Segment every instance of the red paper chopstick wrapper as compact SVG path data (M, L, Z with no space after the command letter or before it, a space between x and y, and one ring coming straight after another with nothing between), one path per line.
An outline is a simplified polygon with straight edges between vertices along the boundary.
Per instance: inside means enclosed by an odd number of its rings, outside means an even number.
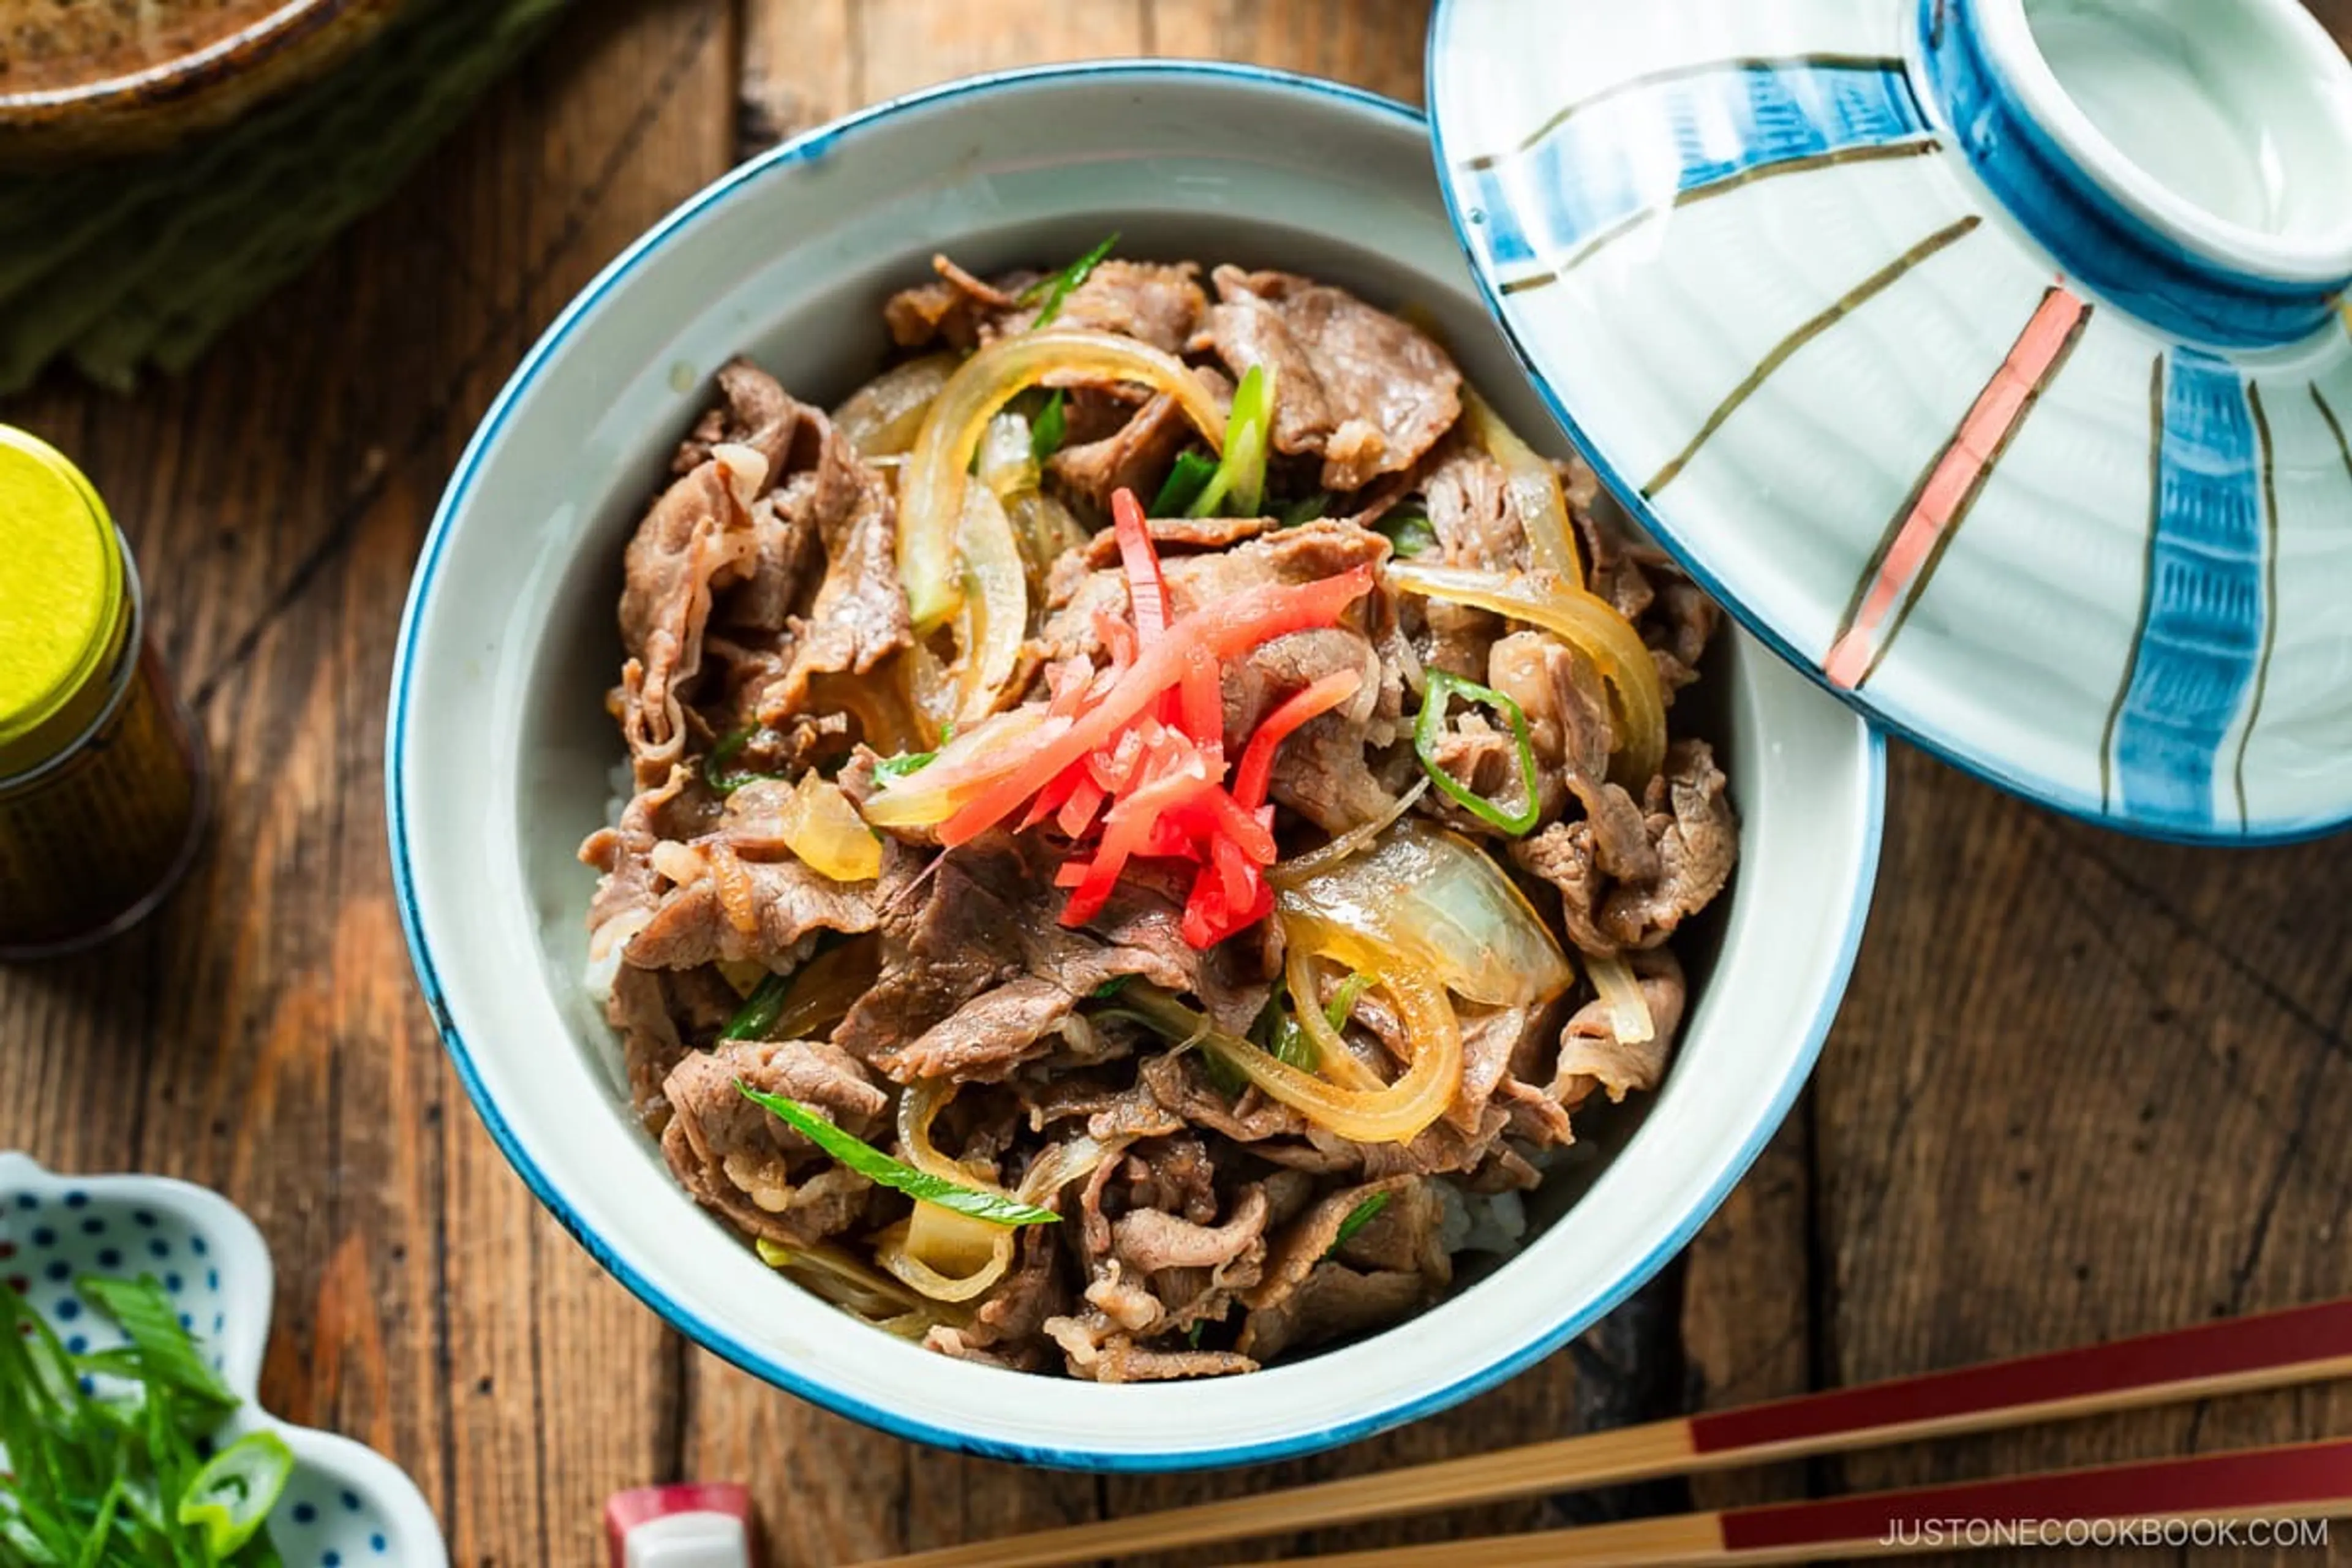
M611 1568L751 1568L751 1500L746 1488L731 1484L692 1484L637 1489L613 1495L605 1510Z

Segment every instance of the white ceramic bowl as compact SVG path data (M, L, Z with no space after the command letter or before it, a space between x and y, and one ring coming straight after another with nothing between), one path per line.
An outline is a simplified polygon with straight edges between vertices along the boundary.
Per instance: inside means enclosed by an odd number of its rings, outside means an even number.
M75 1282L83 1277L152 1277L164 1287L215 1369L243 1402L222 1436L231 1438L261 1430L276 1431L294 1453L297 1467L268 1524L269 1539L289 1568L444 1568L449 1559L435 1517L417 1488L390 1461L352 1439L286 1423L260 1409L255 1395L274 1302L272 1265L261 1234L243 1213L215 1193L178 1181L145 1175L72 1176L51 1173L24 1154L0 1152L0 1275L19 1290L74 1352L111 1349L126 1342L115 1325L80 1301Z
M1279 264L1433 310L1469 372L1526 432L1549 434L1547 419L1481 307L1446 220L1421 120L1393 103L1323 83L1239 68L1118 64L991 77L883 107L779 149L693 198L609 268L555 322L496 402L460 464L423 553L401 639L388 737L390 836L398 889L418 974L458 1069L491 1131L533 1189L599 1261L680 1330L761 1378L896 1433L982 1454L1064 1466L1149 1470L1265 1459L1341 1442L1441 1408L1509 1376L1594 1321L1686 1243L1782 1120L1814 1059L1848 973L1875 868L1883 778L1881 746L1857 718L1742 637L1718 660L1712 698L1743 825L1743 858L1675 1067L1640 1125L1581 1198L1518 1258L1410 1323L1363 1342L1236 1380L1116 1387L1014 1373L940 1357L872 1331L782 1281L678 1188L622 1103L611 1036L581 984L589 876L572 852L603 816L619 742L600 703L620 657L612 626L621 548L676 440L708 398L708 376L730 354L747 351L806 397L838 397L880 361L879 300L944 247L978 268L1075 254L1115 228L1126 251Z

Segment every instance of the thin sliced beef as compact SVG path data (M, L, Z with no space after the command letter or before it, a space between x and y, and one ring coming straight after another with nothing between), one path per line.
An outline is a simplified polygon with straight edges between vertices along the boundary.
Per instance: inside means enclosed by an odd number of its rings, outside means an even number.
M1193 1053L1164 1052L1146 1059L1139 1069L1140 1079L1160 1103L1195 1125L1245 1144L1261 1144L1272 1140L1304 1138L1309 1125L1299 1112L1247 1089L1238 1100L1229 1100L1211 1083Z
M890 1101L849 1055L822 1042L728 1042L715 1051L692 1053L680 1061L664 1086L673 1111L662 1149L674 1171L695 1196L755 1236L803 1247L849 1228L863 1211L871 1184L823 1155L813 1143L738 1092L737 1080L816 1109L854 1135L866 1136L878 1128Z
M1062 1253L1051 1226L1026 1228L1021 1238L1019 1260L1013 1271L982 1298L968 1324L935 1326L925 1335L926 1347L962 1359L989 1360L1031 1371L1039 1370L1044 1356L1035 1342L1047 1318L1067 1311L1070 1294L1062 1279Z
M1267 1202L1263 1189L1254 1184L1244 1188L1231 1217L1220 1226L1204 1225L1154 1207L1137 1208L1112 1222L1112 1252L1134 1272L1147 1276L1165 1270L1191 1268L1224 1269L1263 1251L1262 1240L1267 1215Z
M1538 631L1522 631L1499 638L1489 651L1485 683L1517 703L1528 719L1531 742L1538 759L1542 821L1557 819L1572 794L1589 799L1605 780L1615 739L1607 690L1590 659L1555 637Z
M1737 823L1726 793L1727 782L1706 742L1691 740L1670 744L1665 766L1639 808L1613 784L1592 794L1587 820L1556 823L1511 847L1515 861L1560 892L1564 922L1578 947L1601 954L1656 948L1722 892L1738 855Z
M1048 1318L1042 1328L1063 1350L1070 1375L1104 1384L1164 1381L1255 1372L1260 1364L1247 1356L1227 1352L1203 1351L1162 1352L1138 1347L1131 1335L1097 1310L1091 1308L1076 1315Z
M583 844L578 858L602 873L588 912L591 963L604 963L647 924L659 908L666 881L653 863L654 848L666 838L661 818L692 777L688 769L677 767L659 784L638 793L623 810L617 826L593 833Z
M1426 1304L1451 1281L1451 1263L1442 1241L1443 1204L1433 1185L1417 1176L1402 1175L1330 1193L1285 1226L1269 1243L1261 1282L1242 1296L1249 1310L1239 1342L1245 1353L1261 1358L1384 1325Z
M625 550L619 623L625 656L622 682L611 700L635 762L637 783L642 789L665 777L682 755L688 736L682 697L701 670L703 640L717 593L747 574L758 549L750 508L768 478L762 458L747 447L729 447L670 485L639 526Z
M1112 258L1097 263L1085 281L1064 299L1051 325L1113 333L1133 338L1171 353L1181 351L1195 334L1209 306L1194 263L1168 264ZM941 256L933 260L940 280L898 293L885 305L885 319L896 343L912 349L941 341L960 351L1033 330L1045 303L1043 298L1025 298L1050 276L1024 270L984 281Z
M1600 910L1600 928L1624 948L1653 949L1678 928L1684 920L1707 906L1727 883L1738 854L1737 825L1726 793L1727 782L1706 741L1684 740L1669 746L1664 774L1654 782L1645 806L1646 824L1662 869L1654 879L1620 882Z
M897 525L895 503L889 486L858 458L845 437L823 416L807 410L803 422L810 463L789 476L774 496L777 515L793 527L814 531L825 558L824 574L805 614L792 616L793 657L786 673L760 695L757 706L761 722L779 728L807 702L809 683L816 675L845 672L864 675L912 641L910 616L896 565Z
M1651 649L1667 700L1698 679L1698 666L1720 622L1720 608L1693 584L1664 552L1633 542L1616 526L1580 508L1573 509L1586 557L1588 585L1632 623Z
M1445 564L1491 572L1518 572L1531 565L1528 536L1510 496L1508 477L1493 457L1461 443L1449 447L1426 475L1423 491L1428 515Z
M1363 1272L1337 1262L1320 1262L1279 1301L1248 1312L1235 1347L1240 1353L1268 1362L1283 1353L1386 1327L1412 1314L1433 1300L1437 1289L1426 1276L1412 1272L1380 1271Z
M1149 519L1147 531L1164 557L1171 558L1196 552L1221 551L1265 534L1271 525L1268 520L1261 518ZM1075 552L1091 571L1110 571L1119 566L1120 555L1117 535L1108 529L1093 536L1082 551Z
M1275 446L1280 452L1322 458L1321 484L1334 492L1355 491L1380 476L1409 470L1457 422L1461 409L1461 376L1444 352L1424 333L1341 289L1279 272L1247 273L1224 266L1213 274L1220 302L1209 313L1208 340L1236 376L1262 364L1276 380Z
M978 346L982 323L997 315L1019 310L1019 294L1044 275L1032 271L1015 272L991 283L974 276L941 254L932 258L938 280L902 290L889 299L884 306L885 323L894 342L902 348L922 348L940 342L962 353Z
M1084 282L1066 298L1051 327L1097 331L1132 338L1170 353L1180 353L1192 341L1210 307L1199 282L1199 266L1190 262L1170 264L1109 258L1098 264ZM1026 307L982 328L984 336L1014 335L1033 328L1038 307Z
M1120 430L1102 439L1062 449L1048 460L1047 474L1096 512L1108 514L1115 490L1132 489L1148 506L1178 454L1194 437L1192 423L1174 398L1161 394L1144 405Z
M1607 1007L1598 1000L1580 1009L1565 1028L1551 1095L1566 1109L1574 1109L1596 1089L1605 1089L1612 1101L1622 1101L1629 1092L1654 1089L1661 1081L1685 1006L1687 985L1682 966L1670 950L1658 949L1633 953L1631 962L1650 1012L1654 1035L1650 1040L1630 1045L1621 1042Z
M755 860L746 858L721 838L709 838L693 847L705 874L666 893L651 918L624 950L628 963L644 968L682 969L721 961L759 963L777 970L789 969L804 952L802 944L824 931L854 935L877 929L879 903L910 874L914 852L900 847L885 849L884 877L877 881L836 882L795 858Z
M716 377L720 402L708 409L673 458L673 472L683 477L711 459L718 447L730 444L747 447L760 453L771 476L781 474L785 467L785 452L803 408L772 377L745 358L738 357L722 365Z
M1181 939L1180 897L1139 872L1124 883L1087 931L1072 931L1057 923L1063 897L1052 885L1051 863L1034 844L985 840L947 855L921 889L894 905L883 919L884 961L877 984L854 1008L835 1037L901 1081L940 1076L996 1079L1060 1042L1059 1027L1085 996L1115 978L1138 974L1173 991L1197 993L1223 1022L1245 1024L1264 994L1223 972L1224 953L1202 954Z

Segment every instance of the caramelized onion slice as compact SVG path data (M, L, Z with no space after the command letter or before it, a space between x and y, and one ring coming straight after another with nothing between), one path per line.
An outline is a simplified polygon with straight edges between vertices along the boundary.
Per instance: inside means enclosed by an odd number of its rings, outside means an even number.
M1134 981L1122 990L1122 1004L1166 1033L1201 1043L1268 1096L1341 1136L1359 1142L1408 1142L1439 1118L1459 1092L1463 1068L1463 1046L1459 1025L1441 984L1429 973L1389 961L1386 968L1370 948L1339 941L1331 951L1360 969L1370 972L1404 1019L1414 1058L1395 1082L1376 1089L1348 1089L1285 1063L1254 1044L1215 1029L1205 1017L1160 988Z
M1309 878L1285 882L1278 906L1286 937L1319 954L1349 944L1371 952L1374 961L1356 965L1379 974L1396 961L1431 973L1448 989L1472 1001L1490 1005L1522 1006L1555 998L1572 984L1574 973L1553 935L1517 886L1477 846L1446 829L1409 818L1393 826L1367 851Z
M1390 584L1425 597L1481 608L1554 633L1591 659L1612 689L1617 719L1617 754L1621 781L1637 791L1659 772L1665 753L1664 700L1654 661L1633 626L1612 606L1563 577L1543 571L1507 575L1409 561L1392 561L1384 569Z
M959 534L972 462L990 421L1019 393L1051 379L1066 384L1092 380L1137 384L1173 398L1213 448L1222 450L1224 417L1201 380L1177 358L1130 339L1100 331L1058 328L1006 338L979 351L954 374L929 409L901 479L898 561L918 633L945 625L961 597Z

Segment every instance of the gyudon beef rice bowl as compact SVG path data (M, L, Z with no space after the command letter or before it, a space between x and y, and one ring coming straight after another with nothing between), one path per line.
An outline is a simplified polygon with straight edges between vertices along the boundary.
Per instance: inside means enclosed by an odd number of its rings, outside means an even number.
M1724 776L1706 741L1678 731L1717 612L1660 558L1595 521L1591 474L1534 455L1415 324L1307 277L1109 258L1109 245L1060 272L976 279L947 260L882 310L897 362L828 416L748 362L731 363L626 550L619 622L626 656L609 701L627 745L634 795L582 853L603 874L590 911L592 971L624 1044L633 1102L683 1185L796 1282L869 1322L952 1356L1107 1382L1228 1374L1406 1318L1444 1292L1465 1253L1507 1251L1587 1110L1657 1086L1686 1004L1676 932L1726 887L1737 844Z

